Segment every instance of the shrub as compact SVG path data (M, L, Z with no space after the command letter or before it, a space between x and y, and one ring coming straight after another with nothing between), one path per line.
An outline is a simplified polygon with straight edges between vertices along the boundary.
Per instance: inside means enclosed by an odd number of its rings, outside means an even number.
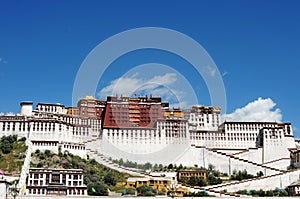
M92 165L96 165L96 163L97 163L95 159L91 159L90 162Z
M248 174L246 170L236 172L238 171L234 170L232 175L231 176L231 180L236 180L240 181L244 179L247 179L254 178L254 176L250 174Z
M46 157L51 157L51 155L52 155L50 150L46 149L48 150L45 150L44 155L45 153Z
M142 195L144 196L154 196L155 194L151 191L145 191L147 192Z
M36 165L38 168L42 168L43 166L44 165L40 162Z
M23 154L19 154L18 157L19 159L23 159L27 156L26 155L22 153Z
M166 195L166 193L162 191L160 191L159 190L158 195Z
M172 170L173 169L173 165L171 164L168 165L168 170Z
M140 186L136 189L139 196L151 196L155 195L156 191L151 187L146 185L141 185L143 186Z
M40 154L39 157L40 160L44 160L45 158L44 154Z
M1 145L1 149L4 154L6 154L10 153L13 147L12 143L11 143L7 140L3 140L5 141L2 141Z
M88 186L88 195L101 196L107 196L108 194L108 190L107 192L108 186L102 183L89 183Z
M62 165L63 168L66 169L70 169L71 164L67 161L66 163L65 161Z
M117 185L116 184L116 179L113 177L112 172L111 174L110 172L106 174L104 178L104 180L105 184L113 186Z
M126 195L135 195L136 190L132 188L128 188L127 190L126 188Z
M259 171L259 173L258 171L256 176L259 177L261 177L265 174L261 171Z
M0 147L3 153L6 154L10 153L13 148L13 143L17 141L17 135L12 135L8 136L3 136L1 139L1 145Z
M247 190L245 189L246 190L241 190L237 191L237 194L247 195Z
M26 141L26 137L23 137L18 140L20 142L25 142Z

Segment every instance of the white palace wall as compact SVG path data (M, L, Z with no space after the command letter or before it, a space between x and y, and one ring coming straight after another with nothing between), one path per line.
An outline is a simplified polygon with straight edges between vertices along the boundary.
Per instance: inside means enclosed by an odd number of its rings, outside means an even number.
M275 174L280 172L276 171L270 169L264 168L260 166L254 165L250 163L239 160L234 159L224 155L219 154L208 149L204 147L191 147L190 150L187 150L186 153L179 158L174 161L175 164L179 165L180 163L184 163L189 166L194 166L195 164L199 167L203 167L208 168L209 164L213 165L218 170L221 172L231 175L234 170L238 171L241 170L241 171L246 169L248 173L255 175L260 171L264 172L265 175L270 175Z
M289 165L290 167L291 162L290 158L283 158L285 159L280 159L273 162L273 161L266 163L262 164L270 167L277 168L282 170L286 170Z
M246 182L228 185L229 186L223 186L220 188L216 188L213 190L221 191L225 189L229 192L235 192L239 190L245 190L243 189L252 190L261 190L259 189L266 190L270 190L276 188L284 188L296 181L300 178L300 170L296 170L296 171L289 172L276 175L269 177L265 177L258 180L251 180Z
M239 157L239 158L247 160L261 164L262 164L262 148L251 148L246 151L242 153L234 155L235 157Z

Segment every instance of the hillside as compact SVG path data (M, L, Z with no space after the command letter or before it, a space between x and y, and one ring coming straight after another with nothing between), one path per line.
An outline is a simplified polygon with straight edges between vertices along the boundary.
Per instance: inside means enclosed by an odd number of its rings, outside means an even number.
M6 174L20 174L26 155L27 145L26 147L25 142L26 138L22 138L18 140L16 135L12 135L8 136L4 136L1 138L0 145L0 169L5 171Z
M72 154L67 153L63 153L55 154L47 150L44 152L37 150L32 154L32 158L31 167L34 168L42 168L40 167L49 168L53 168L76 169L82 169L84 176L84 182L88 187L88 195L108 195L108 189L112 191L122 192L127 178L131 176L130 175L118 172L102 165L97 162L93 159L86 160Z

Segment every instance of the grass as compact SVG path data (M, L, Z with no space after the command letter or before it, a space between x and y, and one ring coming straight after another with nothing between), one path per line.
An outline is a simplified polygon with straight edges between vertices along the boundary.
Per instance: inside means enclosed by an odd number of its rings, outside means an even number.
M4 154L0 149L0 169L4 170L6 173L7 174L20 174L26 155L26 151L28 147L25 145L25 141L17 141L13 143L13 148L10 153L6 154ZM0 143L1 145L1 140Z

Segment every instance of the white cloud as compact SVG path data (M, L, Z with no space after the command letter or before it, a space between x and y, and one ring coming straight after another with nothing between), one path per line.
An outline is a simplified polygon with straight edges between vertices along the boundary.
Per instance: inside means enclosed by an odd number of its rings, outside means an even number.
M0 116L12 116L17 115L15 113L11 112L6 113L2 112L0 112Z
M1 57L0 58L0 63L7 64L8 62Z
M299 131L299 128L298 128L294 126L292 127L294 132Z
M183 81L181 77L175 73L170 72L161 75L145 76L141 75L141 73L134 73L134 74L121 77L110 82L110 84L99 91L97 96L102 97L114 95L132 96L135 92L137 96L142 95L147 95L158 96L162 97L162 101L168 101L171 107L180 107L185 108L190 106L194 104L192 98L188 92L189 91Z
M282 116L281 112L279 108L274 109L275 105L277 104L273 102L273 100L269 98L263 99L261 97L256 100L247 104L247 105L241 108L236 109L233 113L225 115L223 115L223 120L230 121L234 121L255 122L272 122L276 121L279 122L282 120Z
M131 95L134 90L136 89L137 85L139 85L142 83L140 79L127 77L121 77L121 78L114 80L107 86L102 89L99 93L100 96L106 96L118 94L122 94L126 96L127 96Z
M225 72L222 73L222 75L223 77L229 74L226 70Z
M152 78L147 80L140 78L136 77L138 76L137 74L127 77L121 77L112 81L109 85L103 88L99 93L100 96L106 96L110 95L121 94L127 96L131 96L134 92L143 90L148 92L151 93L151 91L156 92L151 94L155 94L164 93L158 89L161 85L166 86L170 85L176 81L177 79L176 74L172 73L166 73L165 75L159 76L155 76Z
M209 66L206 67L209 74L213 77L215 76L217 71L216 68Z

